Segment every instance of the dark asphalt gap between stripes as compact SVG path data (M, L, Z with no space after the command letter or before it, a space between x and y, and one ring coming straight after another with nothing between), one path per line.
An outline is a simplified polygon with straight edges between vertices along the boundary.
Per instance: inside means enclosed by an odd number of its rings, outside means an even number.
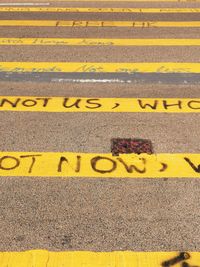
M81 20L85 21L89 20L98 21L100 20L105 21L119 21L117 20L124 21L199 21L200 13L167 13L131 13L133 14L127 13L39 13L35 12L31 13L22 12L18 13L14 12L4 13L6 12L0 12L0 16L1 20L66 20L81 21Z
M200 84L200 74L194 73L157 73L159 74L153 73L137 73L133 74L121 73L61 73L63 72L55 73L46 72L40 73L20 73L4 72L0 72L0 80L5 81L22 82L22 81L41 82L91 82L126 83L148 83L171 84Z

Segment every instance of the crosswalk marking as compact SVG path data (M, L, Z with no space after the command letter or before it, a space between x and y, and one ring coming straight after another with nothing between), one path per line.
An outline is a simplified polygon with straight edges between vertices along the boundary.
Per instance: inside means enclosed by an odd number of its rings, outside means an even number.
M170 27L200 27L200 21L102 21L82 21L72 20L74 21L68 20L15 20L0 20L0 26L24 26L45 27L43 26L50 27L122 27L143 28L149 28Z
M0 12L54 12L58 13L63 12L73 12L77 13L82 12L88 13L86 12L97 13L107 13L105 12L114 13L198 13L200 12L200 8L92 8L64 7L0 7Z
M59 181L58 177L67 178L76 177L80 178L87 177L92 179L101 178L112 178L110 184L114 179L139 178L167 178L171 181L175 178L186 178L188 182L192 178L200 178L200 153L163 153L150 155L146 154L121 154L115 157L109 153L102 153L62 152L43 152L41 148L37 151L22 151L16 152L16 140L12 151L0 150L0 177L16 181L21 177L32 177L32 179L47 177ZM183 113L199 113L200 107L200 98L91 98L89 93L88 97L24 96L0 96L0 112L10 111L15 112L51 112L51 114L41 114L47 121L49 116L54 118L56 112L111 112L182 113L179 119L183 118ZM79 251L53 252L38 250L37 251L15 252L0 252L0 267L16 267L20 266L27 267L89 267L93 266L98 267L164 267L175 266L190 267L199 266L200 258L200 252L133 252L127 251L97 252ZM22 82L25 76L31 80L34 76L39 83L41 76L54 78L57 82L68 77L72 74L86 73L98 80L94 73L107 73L107 79L120 75L138 77L140 73L147 73L152 80L160 74L170 81L170 77L182 77L184 83L189 83L186 77L190 77L193 81L200 76L200 64L197 57L195 62L150 62L116 63L117 59L112 59L113 63L109 62L64 62L65 58L63 55L62 62L0 62L0 73L2 81L6 78L11 80L15 78ZM95 50L100 46L138 46L137 50L142 46L156 46L200 46L200 39L148 39L58 38L8 38L0 37L0 46L29 46L45 46L37 49L44 51L46 46L99 46ZM192 36L189 27L200 28L200 21L74 21L50 20L0 20L0 26L11 26L38 27L37 34L42 35L39 31L39 27L54 27L50 36L60 31L55 27L122 27L141 28L139 31L143 33L142 28L179 27L188 32L187 38ZM186 13L195 14L192 20L196 19L200 12L200 8L119 8L33 7L0 7L0 12L51 12L58 13L57 16L63 12L72 13L125 13L157 14L167 13L180 14ZM53 240L51 233L48 237L49 241L42 242L54 248L57 241L57 250L61 247L76 248L76 237L70 245L71 237L63 244L62 239L63 232L61 228L60 235L54 234L59 239ZM130 2L154 2L199 3L200 0L123 0ZM16 237L9 236L17 250L24 246L24 236L20 236L16 227ZM121 0L60 0L62 2L116 2ZM12 117L20 119L22 114L13 113ZM47 6L58 0L45 0ZM95 118L104 116L104 114L92 115L95 125ZM8 247L6 236L1 246ZM135 119L137 128L137 114L132 114ZM86 54L80 61L87 61ZM27 82L27 89L34 89ZM22 139L18 146L25 146ZM37 5L37 3L25 3L29 5ZM6 117L10 117L11 113L5 113ZM22 198L25 203L26 199L22 193ZM10 47L1 47L1 49L10 49ZM161 114L154 114L155 119ZM148 118L151 115L140 115ZM88 77L84 74L79 78ZM29 30L24 28L25 32L22 36ZM171 36L174 29L170 29ZM27 201L28 206L32 201ZM39 239L38 246L42 243ZM147 37L142 33L141 37ZM30 226L33 221L29 220ZM44 36L50 35L46 32ZM168 245L162 243L163 247ZM73 74L70 80L73 81ZM173 247L177 246L172 242ZM32 36L30 32L27 36ZM85 48L81 50L91 50ZM47 130L44 125L43 130ZM160 240L164 240L161 235ZM91 247L96 244L91 243ZM96 250L101 250L101 246ZM167 228L166 233L170 232ZM74 226L72 221L72 230ZM7 222L5 218L5 226Z
M15 3L17 2L3 2L5 3L0 3L0 6L47 6L51 4L49 3L40 3L42 2L38 3L34 3L20 2Z
M24 73L28 72L35 73L43 73L47 72L52 73L72 73L70 72L79 73L126 73L130 74L139 73L200 73L200 63L188 63L166 62L148 62L121 63L103 63L99 62L99 63L94 62L88 63L90 62L0 62L0 72L5 72Z
M39 45L44 46L49 45L58 46L56 45L73 46L200 46L200 39L144 39L113 39L93 38L0 38L0 45Z
M150 112L157 113L161 112L168 113L200 113L200 98L93 98L71 97L66 97L34 96L0 96L0 111L17 111L40 112L143 112L141 113Z
M175 2L177 3L182 2L189 3L193 3L197 2L197 4L200 0L152 0L154 1L150 0L123 0L124 3L125 2L131 2L129 3L136 2L145 2L149 3L156 2L161 2L165 3L170 2ZM122 0L59 0L60 3L61 2L116 2L120 1L121 2ZM44 0L50 3L53 3L58 2L58 0ZM33 0L36 2L42 1L40 0Z
M17 267L21 266L26 267L32 266L33 267L52 267L50 266L59 267L82 267L80 266L89 267L93 266L98 267L115 267L146 267L144 266L152 267L171 266L169 262L174 262L178 264L180 263L186 264L183 266L197 266L200 261L200 252L138 252L124 251L102 252L75 251L55 252L51 252L43 250L33 250L35 251L13 252L4 252L0 253L0 267L5 267L3 266L12 267Z
M173 154L157 154L153 155L143 154L122 154L116 157L109 154L79 153L67 152L9 152L2 151L4 152L0 152L0 176L24 176L47 177L69 177L120 178L189 178L200 178L200 154L191 154L187 153Z

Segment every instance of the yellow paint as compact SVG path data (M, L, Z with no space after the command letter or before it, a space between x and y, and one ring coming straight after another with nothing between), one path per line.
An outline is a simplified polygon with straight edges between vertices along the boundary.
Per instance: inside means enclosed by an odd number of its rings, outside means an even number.
M0 152L0 176L22 176L45 177L75 177L108 178L160 178L164 177L173 178L200 178L200 154L158 154L154 155L142 154L138 155L134 154L123 154L119 156L113 156L109 154L79 153L65 152L4 152Z
M181 254L178 252L139 252L125 251L103 252L76 251L56 252L50 252L43 250L34 250L36 251L14 252L0 252L0 267L40 267L83 267L129 267L161 267L163 262L172 259L176 257ZM183 255L187 258L174 266L181 267L182 262L188 263L188 266L198 266L200 259L200 252L187 252Z
M129 3L134 2L164 2L162 3L169 2L181 2L192 3L199 2L200 0L152 0L154 1L150 0L123 0L124 3L125 2L131 2ZM60 3L61 2L114 2L119 1L121 2L122 0L59 0ZM41 2L46 2L53 3L58 2L58 0L44 0ZM33 0L36 2L40 2L42 1L40 0ZM19 2L21 1L19 0L18 0ZM16 0L15 2L17 2Z
M50 45L54 45L52 46L58 45L71 46L69 45L78 46L200 46L200 39L112 39L92 38L0 38L0 45L39 45L43 46Z
M48 27L122 27L143 28L149 28L170 27L200 27L200 21L78 21L56 20L0 20L0 26L23 26L28 27L26 26L41 27L45 26Z
M64 97L52 97L48 96L44 97L36 96L0 96L0 111L17 111L40 112L143 112L141 113L150 112L155 113L159 112L170 113L200 113L200 98L156 98L100 98Z
M190 3L199 2L199 0L123 0L124 3L125 2L183 2ZM114 2L119 1L121 2L122 0L79 0L81 1L77 0L59 0L59 2ZM57 1L58 0L47 0L45 1L52 2L53 2L53 3ZM42 0L38 0L36 1L40 1Z
M0 72L6 72L23 73L28 72L37 73L48 72L61 73L59 72L67 73L71 72L82 73L126 73L130 74L139 73L200 73L200 63L186 63L166 62L137 63L139 62L132 63L99 63L93 62L95 63L83 62L0 62Z
M132 3L137 2L151 2L149 3L156 2L161 2L165 3L170 2L178 2L176 3L182 2L189 3L193 3L197 2L197 4L200 0L152 0L123 0L123 2L128 2ZM58 2L72 2L70 3L77 2L118 2L118 1L122 2L122 0L58 0L44 0L41 2L45 3L46 2L55 4L53 3ZM20 0L15 0L15 3L20 2L22 1ZM34 2L40 2L42 1L40 0L34 0Z
M0 7L0 12L78 12L82 13L82 12L86 13L90 12L93 13L104 13L108 12L113 13L198 13L200 12L200 8L93 8L65 7Z

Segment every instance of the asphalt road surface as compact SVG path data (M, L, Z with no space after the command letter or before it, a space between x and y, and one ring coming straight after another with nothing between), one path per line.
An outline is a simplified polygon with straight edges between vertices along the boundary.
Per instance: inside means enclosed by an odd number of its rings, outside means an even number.
M0 42L0 95L5 97L18 96L46 97L85 98L97 99L102 98L160 98L165 100L169 98L199 100L200 78L200 65L195 65L196 71L184 71L182 67L161 73L157 71L109 71L91 71L81 72L72 70L56 72L43 69L38 71L30 70L32 63L44 62L47 69L50 62L59 62L105 63L153 63L165 62L188 63L187 69L194 63L199 63L200 44L183 45L185 39L193 39L197 42L200 37L199 27L187 27L188 22L199 21L200 12L179 13L178 8L200 9L200 2L129 2L125 1L89 2L42 1L43 5L34 7L140 8L177 9L176 13L86 12L42 12L2 11L3 1L16 7L32 7L25 4L29 1L3 0L0 9L0 21L32 20L37 21L145 21L184 22L186 26L178 27L96 27L88 27L0 26L0 39L4 40L4 44ZM200 184L198 171L196 177L186 176L151 178L146 177L130 178L122 177L118 178L82 176L62 177L33 175L28 177L24 172L14 175L11 170L8 175L4 172L0 179L0 251L19 251L35 249L43 249L53 251L125 251L200 251ZM1 106L0 118L1 124L1 136L0 149L2 158L9 151L29 152L33 153L54 152L95 153L111 153L111 138L138 138L151 140L155 154L165 153L169 155L179 153L200 153L199 132L199 107L189 112L152 112L152 108L145 112L80 112L45 112L39 111L33 112L13 110L9 111ZM99 42L103 39L166 39L165 45L156 45L150 40L148 45L60 45L12 43L11 38L68 38L95 39ZM30 62L28 69L18 71L10 67L11 62L15 62L17 68L23 67L19 62ZM168 45L169 39L181 39L182 45ZM177 165L177 170L181 169L182 165Z

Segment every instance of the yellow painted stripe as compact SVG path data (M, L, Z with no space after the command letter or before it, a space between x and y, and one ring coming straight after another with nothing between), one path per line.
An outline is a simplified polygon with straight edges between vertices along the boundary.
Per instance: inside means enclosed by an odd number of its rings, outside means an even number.
M0 12L66 12L89 13L87 12L96 13L107 13L105 12L114 13L198 13L200 12L200 8L93 8L65 7L0 7Z
M41 2L45 3L46 2L55 4L53 3L57 2L55 3L62 2L114 2L118 1L122 2L122 0L44 0ZM164 2L162 3L169 2L183 2L190 3L199 2L200 0L152 0L154 1L150 0L123 0L123 2L131 2L129 3L136 2ZM15 3L19 3L20 2L21 4L21 0L15 0ZM34 2L40 2L42 1L40 0L34 0ZM5 1L4 1L5 3L7 2Z
M60 2L72 2L70 3L77 2L128 2L132 3L137 2L145 2L149 3L156 2L160 2L164 3L171 2L180 2L191 3L200 2L200 0L122 0L124 1L120 0L43 0L42 3L44 3L46 2L54 4ZM20 0L15 0L15 3L22 3L22 1ZM35 3L40 2L41 4L41 0L34 0ZM10 3L10 1L7 2L9 5ZM5 4L6 2L5 0L4 1ZM6 7L6 4L5 5Z
M181 266L181 263L185 262L185 266L198 266L200 261L200 252L186 252L182 253L178 252L137 252L125 251L103 252L76 251L56 252L51 252L39 250L34 251L18 252L4 252L0 253L0 267L17 267L21 266L26 267L67 267L90 267L92 266L99 267L151 267L172 266L170 265L165 265L171 260L177 260L177 264L174 266Z
M54 97L46 96L48 97L32 96L0 96L0 111L17 111L40 112L150 112L157 113L155 112L176 113L200 113L200 98L133 98L95 98L69 97Z
M183 63L169 62L165 62L153 63L155 62L147 63L105 63L73 62L0 62L0 72L8 72L21 73L30 72L34 73L38 72L42 73L43 72L54 72L58 73L62 72L67 73L71 72L82 73L127 73L131 74L138 73L200 73L200 63Z
M0 38L0 45L44 45L42 46L51 45L63 45L68 46L72 45L81 46L200 46L200 39L112 39L92 38Z
M200 21L75 21L55 20L0 20L0 26L29 26L40 27L44 26L49 27L118 27L147 28L170 27L200 27Z
M154 155L142 154L138 155L134 154L122 154L119 156L113 156L109 154L79 153L65 152L4 152L0 152L0 176L24 176L47 177L71 177L116 178L160 178L164 177L173 178L200 178L200 154L158 154Z

